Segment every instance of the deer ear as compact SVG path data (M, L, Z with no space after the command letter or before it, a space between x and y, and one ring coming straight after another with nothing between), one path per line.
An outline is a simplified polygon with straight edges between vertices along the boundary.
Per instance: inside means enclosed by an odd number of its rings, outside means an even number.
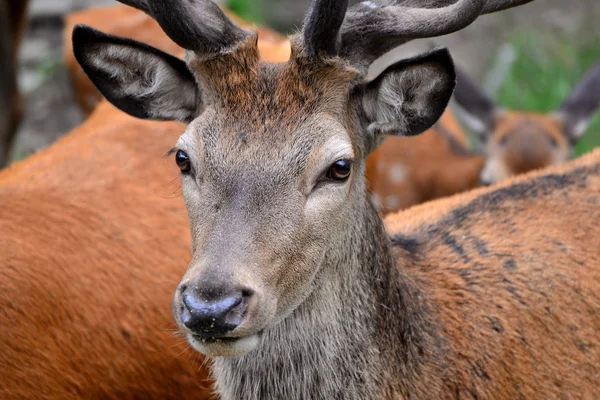
M571 142L574 143L585 133L594 115L600 105L600 63L598 63L588 72L564 102L555 114L564 124L565 133Z
M488 137L494 130L495 117L502 111L486 92L471 78L461 69L456 67L456 87L454 93L454 98L460 107L457 113L462 121L467 125L468 129L474 133L482 141L486 141Z
M455 75L453 62L448 49L437 49L423 55L397 62L387 68L377 77L366 84L362 93L362 104L364 112L363 123L371 133L380 139L383 135L411 136L419 134L431 127L440 117L444 111L452 94L455 83Z
M77 25L73 32L73 48L75 57L90 79L106 99L121 110L137 118L156 120L173 120L190 123L196 116L200 107L198 88L193 76L182 61L157 49L135 41L108 35L87 26Z

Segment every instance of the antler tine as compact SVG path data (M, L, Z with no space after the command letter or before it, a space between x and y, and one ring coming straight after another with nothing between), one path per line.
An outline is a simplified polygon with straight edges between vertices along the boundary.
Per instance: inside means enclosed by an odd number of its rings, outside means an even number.
M305 20L303 32L305 49L310 58L315 58L321 55L332 56L336 55L339 49L340 39L339 33L348 7L348 0L313 0L311 7Z
M438 36L452 33L469 25L481 15L527 3L533 0L397 0L387 1L383 4L367 1L358 4L349 10L341 28L341 39L340 56L349 60L359 67L366 69L377 58L395 47L414 39ZM407 5L420 4L419 8Z
M209 0L116 0L122 3L143 11L155 19L168 36L176 43L182 47L200 54L215 54L233 46L246 38L249 34L234 24L215 3Z

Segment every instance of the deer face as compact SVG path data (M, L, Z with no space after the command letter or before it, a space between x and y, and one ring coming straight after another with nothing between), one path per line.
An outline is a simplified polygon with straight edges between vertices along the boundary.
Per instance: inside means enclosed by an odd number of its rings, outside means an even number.
M366 197L364 173L366 157L384 132L412 132L428 127L416 119L409 122L417 127L407 126L389 105L399 103L397 97L406 98L403 113L411 110L432 122L438 117L421 109L437 102L437 96L448 98L452 89L452 67L446 51L440 51L392 67L376 81L364 83L355 71L338 60L322 65L306 64L297 46L293 53L300 54L285 64L271 65L259 63L249 71L247 67L253 57L244 53L243 71L234 68L239 53L219 68L205 65L195 70L203 84L206 103L201 114L189 125L176 146L177 155L185 159L182 177L183 192L191 223L193 244L193 260L175 295L173 310L176 319L196 349L208 355L240 356L249 351L256 345L261 333L293 312L311 293L313 281L328 253L336 252L348 245L345 233L351 231ZM223 77L211 76L214 70L227 71ZM231 78L241 73L244 79ZM241 82L233 88L232 81Z
M369 63L390 48L388 38L395 34L394 46L417 34L458 29L473 20L482 9L481 4L463 0L447 8L396 15L396 8L365 2L346 13L347 1L315 0L306 21L302 36L293 40L291 60L282 64L266 64L259 60L256 36L238 29L211 1L177 2L133 0L127 2L154 16L168 35L186 50L186 63L140 43L103 34L87 27L76 27L73 37L75 56L94 83L109 101L127 113L145 119L185 121L189 125L174 149L176 161L182 172L183 194L189 216L193 245L192 261L175 294L173 304L174 318L194 348L210 356L242 356L256 347L262 334L295 310L310 295L325 258L334 254L342 261L352 243L350 233L368 217L379 218L366 196L364 172L366 156L388 135L415 135L428 129L442 115L453 90L455 78L453 64L446 49L394 63L373 80L364 80ZM449 11L465 18L445 18ZM436 28L427 24L432 17Z
M490 134L485 145L486 162L480 178L483 184L490 184L502 181L512 176L566 162L570 157L573 149L562 129L562 122L550 116L539 114L532 114L509 112L504 112L497 117L494 124L494 132Z
M454 96L464 112L465 121L469 127L478 137L482 143L486 159L480 178L481 183L487 185L497 183L515 175L562 163L568 160L574 152L574 145L584 134L592 117L600 104L600 63L590 70L557 111L550 114L537 114L502 110L463 70L457 69L457 87Z

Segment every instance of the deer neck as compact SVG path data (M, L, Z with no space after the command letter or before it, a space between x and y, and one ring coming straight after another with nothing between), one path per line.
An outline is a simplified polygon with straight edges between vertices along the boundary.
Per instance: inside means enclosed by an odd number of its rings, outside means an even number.
M213 368L217 390L223 399L257 399L274 398L297 399L378 399L408 396L416 390L425 369L429 370L432 356L439 359L440 340L423 304L423 296L400 272L392 255L388 238L380 218L368 199L364 199L368 212L356 210L355 215L365 215L363 220L353 224L340 246L328 251L321 269L314 282L314 289L309 296L294 312L272 328L264 332L260 346L247 356L237 359L215 358ZM437 368L435 373L443 374Z

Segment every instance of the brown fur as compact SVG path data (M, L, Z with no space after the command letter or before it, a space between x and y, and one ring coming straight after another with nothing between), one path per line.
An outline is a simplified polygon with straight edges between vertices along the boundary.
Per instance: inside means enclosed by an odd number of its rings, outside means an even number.
M600 104L600 64L597 63L586 72L557 110L547 114L504 110L464 71L457 67L457 85L453 96L460 108L464 122L477 136L481 142L485 158L485 163L480 176L482 184L494 184L516 175L564 163L574 155L576 142L584 135Z
M450 381L457 385L445 398L460 393L460 397L507 399L564 398L592 399L599 397L598 372L600 319L596 317L600 309L597 284L600 280L600 239L596 222L600 216L598 207L600 188L600 150L575 162L513 179L491 189L481 189L454 197L415 207L408 211L390 215L386 220L386 227L396 245L400 268L423 290L432 305L432 317L444 327L442 335L449 345L456 373Z
M169 305L173 289L190 255L190 243L183 203L177 194L177 170L172 164L159 161L183 129L181 125L143 122L124 115L105 102L84 125L47 150L9 168L0 175L0 248L0 331L1 399L208 399L211 386L200 357L189 352L181 337L176 336Z
M0 58L1 62L0 69L0 169L9 161L12 147L22 115L23 109L21 96L18 90L17 76L18 62L18 50L26 23L26 13L29 0L0 0Z
M422 221L393 235L390 249L377 216L364 196L361 176L354 178L346 204L335 209L337 217L327 209L308 225L295 213L297 199L289 191L290 180L274 184L276 176L290 177L291 160L274 154L302 155L290 142L310 138L303 148L320 148L327 135L305 128L290 129L297 113L329 114L342 120L347 115L335 111L345 96L324 99L291 91L308 83L315 89L331 84L341 94L348 84L327 75L343 71L330 66L319 66L308 74L293 74L295 66L256 67L246 53L249 66L244 79L237 79L236 62L227 61L235 68L217 76L202 73L205 67L192 66L211 83L208 97L223 92L222 103L208 101L212 110L191 124L181 140L197 144L184 147L198 163L201 158L202 184L184 177L184 189L195 244L194 258L174 298L174 316L183 330L179 306L183 287L230 283L247 285L267 299L273 296L279 306L274 317L253 309L236 334L243 338L259 329L263 335L253 352L236 360L218 356L244 353L242 347L229 350L217 342L213 346L187 335L194 348L213 354L217 389L224 398L333 398L425 398L557 398L566 392L593 398L598 395L595 362L598 356L597 313L599 300L596 294L598 248L597 229L598 208L584 208L596 201L600 183L599 152L566 169L512 183L506 187L479 193L429 224ZM279 135L272 138L252 112L266 119L281 116L281 103L288 111L287 94L299 103L277 123ZM235 144L240 119L256 137L253 143L241 148ZM357 154L364 150L360 139L351 125L344 121ZM567 218L576 219L578 233L565 230ZM195 194L200 190L217 205L218 211L209 212L210 201ZM236 99L234 111L227 106L233 92L243 95ZM277 214L286 227L274 230ZM326 253L320 264L315 246ZM242 180L248 187L244 190L234 189ZM259 92L247 83L260 81ZM336 129L327 124L326 132L334 136ZM328 236L314 232L327 226ZM223 256L225 242L232 252ZM444 208L434 203L423 209ZM267 142L271 151L260 154ZM273 98L268 93L286 93ZM233 196L229 207L225 196Z

